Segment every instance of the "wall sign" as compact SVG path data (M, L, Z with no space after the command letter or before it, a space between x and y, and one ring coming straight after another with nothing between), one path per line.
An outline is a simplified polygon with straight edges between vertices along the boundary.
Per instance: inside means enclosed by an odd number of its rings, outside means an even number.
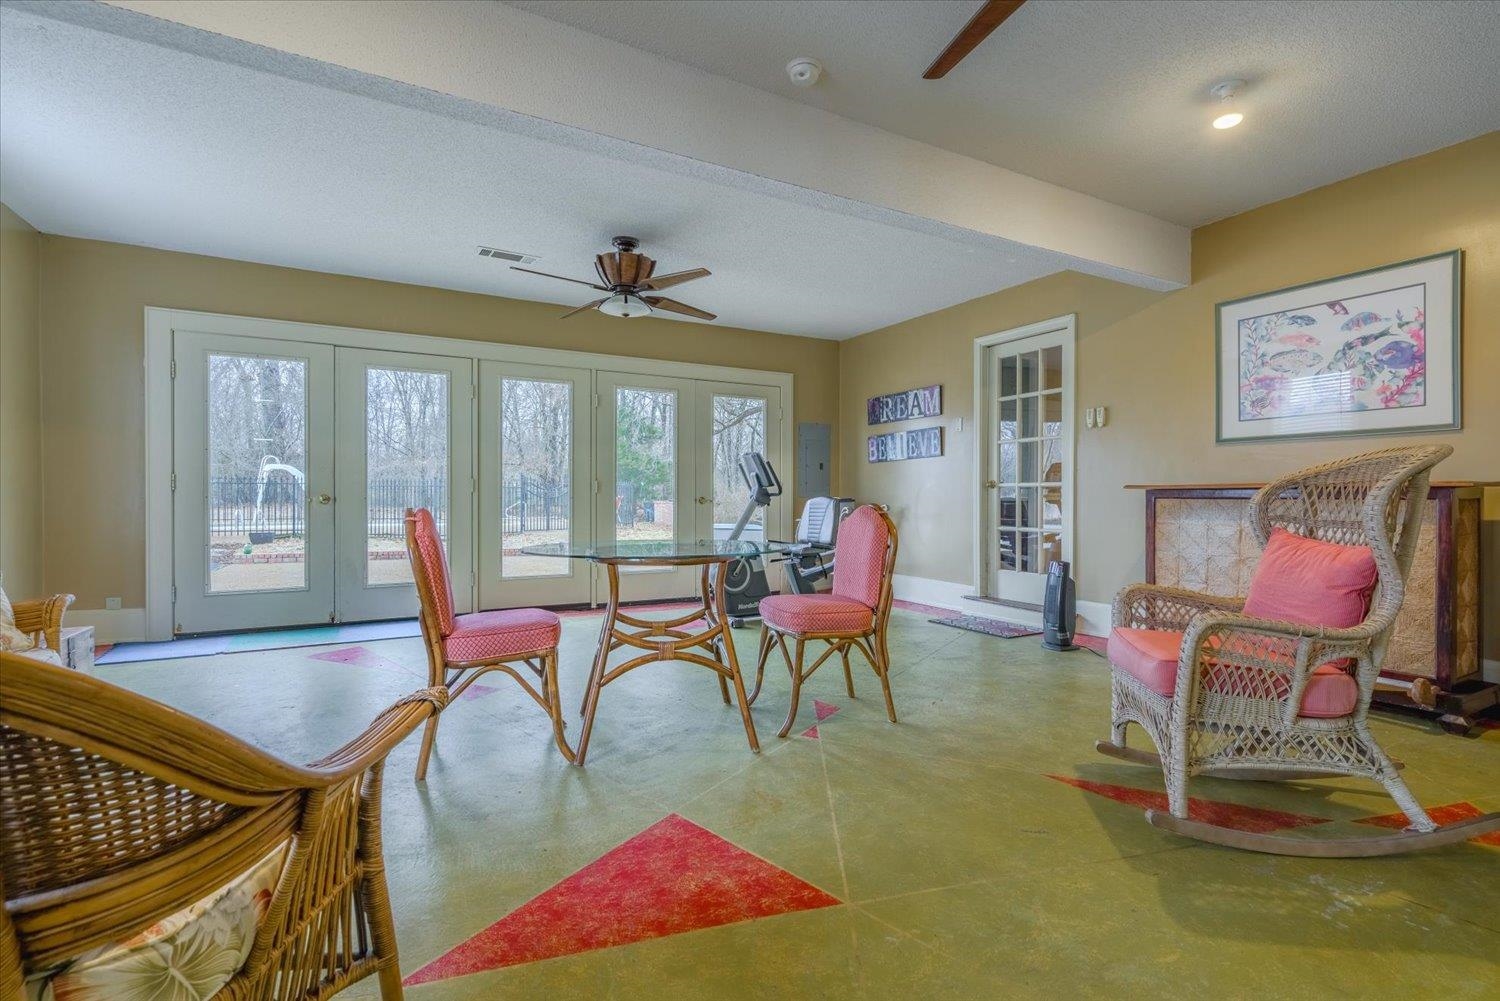
M874 463L943 456L942 428L932 427L874 435L868 437L868 461Z
M867 399L867 425L875 425L913 419L934 417L942 414L941 384L873 397Z

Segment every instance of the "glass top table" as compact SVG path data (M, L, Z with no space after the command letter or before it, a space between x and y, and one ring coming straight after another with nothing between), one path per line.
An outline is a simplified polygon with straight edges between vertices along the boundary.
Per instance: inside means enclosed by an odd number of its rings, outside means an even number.
M742 540L626 540L589 544L550 543L524 547L520 550L524 555L591 560L597 562L612 562L661 565L707 563L779 554L789 550L791 544L774 542L758 543Z
M625 674L648 663L675 660L701 665L716 674L724 704L729 705L731 682L751 751L758 753L760 749L725 607L726 582L731 564L741 559L764 557L786 552L791 546L783 543L757 543L740 540L626 540L583 545L556 543L524 547L521 552L527 555L589 560L603 567L608 580L609 600L583 703L583 725L576 751L575 763L584 764L602 689ZM648 620L631 615L620 607L621 565L628 568L646 566L702 566L699 602L682 613L667 620ZM610 666L610 653L623 648L633 656Z

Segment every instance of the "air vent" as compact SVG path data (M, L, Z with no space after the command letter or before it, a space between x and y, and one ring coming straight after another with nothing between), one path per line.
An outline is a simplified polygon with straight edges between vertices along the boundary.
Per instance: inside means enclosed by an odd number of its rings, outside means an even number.
M536 256L485 246L478 246L478 256L501 260L513 263L528 264L535 263L541 259Z

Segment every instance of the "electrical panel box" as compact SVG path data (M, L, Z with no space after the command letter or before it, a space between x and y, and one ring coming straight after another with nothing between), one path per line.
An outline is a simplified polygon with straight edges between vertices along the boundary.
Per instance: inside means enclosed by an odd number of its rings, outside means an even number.
M803 497L831 495L831 426L825 423L799 422L797 426L796 445L797 456L795 490L797 495Z

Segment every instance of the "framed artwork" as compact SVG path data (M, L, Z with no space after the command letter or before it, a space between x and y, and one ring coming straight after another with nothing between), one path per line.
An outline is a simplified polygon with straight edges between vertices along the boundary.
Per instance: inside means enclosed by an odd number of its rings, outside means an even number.
M868 436L868 461L874 463L923 458L940 457L943 453L942 428L937 426Z
M1460 428L1460 299L1461 251L1454 251L1218 304L1216 308L1217 366L1217 443L1297 438L1453 430Z

